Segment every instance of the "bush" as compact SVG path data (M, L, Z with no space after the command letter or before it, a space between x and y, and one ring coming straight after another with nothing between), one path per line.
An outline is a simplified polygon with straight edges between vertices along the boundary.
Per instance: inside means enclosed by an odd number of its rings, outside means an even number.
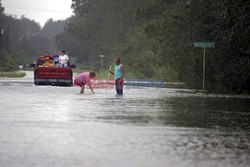
M11 54L7 51L3 49L1 49L0 52L0 71L8 72L13 71L15 71L19 69L18 66L21 65L22 65L28 62L28 61L24 52L18 52L12 55L13 54Z
M16 65L15 64L14 60L11 54L9 54L6 50L2 49L0 51L0 71L13 71L18 69Z

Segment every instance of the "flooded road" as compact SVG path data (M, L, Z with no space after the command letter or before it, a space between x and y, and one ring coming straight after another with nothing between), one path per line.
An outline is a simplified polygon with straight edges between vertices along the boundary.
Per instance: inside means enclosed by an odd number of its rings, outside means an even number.
M236 98L211 95L207 96L187 90L170 89L166 88L158 89L149 88L145 89L124 89L125 96L115 96L115 90L96 90L96 94L90 94L90 90L86 90L86 95L80 95L77 87L32 86L32 73L28 72L27 76L22 79L0 79L0 167L36 166L67 167L71 166L120 167L160 167L164 166L187 167L240 167L247 167L250 163L250 98Z

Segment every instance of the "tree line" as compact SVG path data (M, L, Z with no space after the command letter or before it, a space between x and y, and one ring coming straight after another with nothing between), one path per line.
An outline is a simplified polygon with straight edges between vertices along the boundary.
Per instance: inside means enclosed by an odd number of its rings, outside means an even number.
M20 59L26 62L37 57L46 50L52 50L58 48L62 48L68 51L71 57L75 57L78 63L85 68L90 68L93 70L100 70L100 60L99 55L107 55L104 59L104 67L108 68L115 56L120 56L123 64L126 68L129 76L134 76L140 78L160 78L166 81L178 81L186 83L190 88L201 89L202 87L203 49L193 47L194 42L216 42L216 47L212 49L207 49L206 66L206 89L210 91L217 92L250 93L250 52L249 31L250 17L248 13L250 6L250 2L241 0L220 0L216 1L210 0L95 0L72 0L72 6L75 15L63 21L54 21L50 18L43 28L33 21L23 17L19 19L4 14L4 9L0 2L0 24L4 30L1 36L1 56L8 53L15 59L14 55L18 56L23 55ZM0 66L7 67L1 64L8 61L1 61ZM11 56L5 56L6 59Z
M34 21L27 18L23 15L19 20L15 17L10 15L6 15L4 12L4 8L0 0L0 71L10 71L17 70L19 65L27 64L32 62L39 56L43 55L44 51L48 50L52 52L53 50L57 49L54 39L56 35L64 31L65 21L54 21L50 18L42 28L39 24Z
M189 87L198 89L202 88L202 65L203 58L202 54L203 50L193 46L193 42L216 42L216 48L212 49L207 49L206 70L206 89L210 91L222 92L249 93L250 89L250 60L249 25L250 20L248 12L250 6L249 1L237 0L220 0L216 1L210 0L126 0L72 0L72 5L75 15L69 19L64 32L56 36L56 42L59 47L63 47L72 51L74 56L86 67L99 69L99 54L103 54L108 57L104 59L107 69L113 57L117 55L121 57L123 63L130 73L142 78L161 78L167 81L178 81L185 82Z

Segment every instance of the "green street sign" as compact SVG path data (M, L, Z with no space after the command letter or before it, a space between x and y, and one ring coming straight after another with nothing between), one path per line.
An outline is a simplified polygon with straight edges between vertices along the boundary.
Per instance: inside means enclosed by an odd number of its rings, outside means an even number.
M215 48L215 42L194 42L194 47L203 48Z
M203 91L205 91L205 78L206 62L206 48L215 48L215 42L194 42L194 47L201 48L203 48L204 52L203 57L203 82L202 80L203 84Z
M100 58L104 58L106 56L104 55L99 55Z

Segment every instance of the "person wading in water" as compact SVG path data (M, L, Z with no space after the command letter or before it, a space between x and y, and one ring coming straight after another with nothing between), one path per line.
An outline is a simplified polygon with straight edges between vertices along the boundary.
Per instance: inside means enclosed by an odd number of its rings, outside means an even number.
M87 84L92 92L92 93L96 93L93 90L90 80L96 77L96 73L94 72L84 72L86 73L82 73L76 76L74 80L74 86L77 86L81 87L80 94L84 94L85 85Z
M124 81L123 79L125 75L125 71L123 65L122 66L121 61L119 57L117 57L116 59L115 57L115 61L114 59L116 65L113 73L111 70L110 73L114 75L116 90L117 94L119 95L123 95L123 85Z

